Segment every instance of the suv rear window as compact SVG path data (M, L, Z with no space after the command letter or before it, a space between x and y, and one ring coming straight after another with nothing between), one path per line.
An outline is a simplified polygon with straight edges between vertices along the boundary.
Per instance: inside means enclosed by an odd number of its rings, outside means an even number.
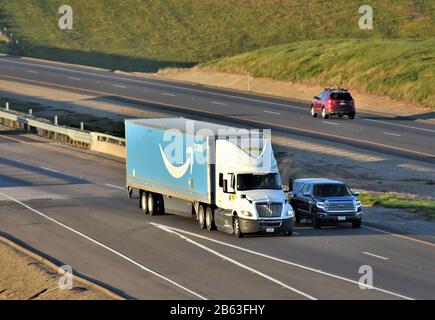
M330 98L336 100L352 100L352 96L348 93L342 92L344 93L338 92L333 92L332 94L331 92Z

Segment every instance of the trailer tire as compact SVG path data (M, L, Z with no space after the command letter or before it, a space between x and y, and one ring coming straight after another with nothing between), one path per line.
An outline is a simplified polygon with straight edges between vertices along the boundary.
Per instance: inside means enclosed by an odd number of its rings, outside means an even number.
M148 200L147 193L144 191L140 191L140 208L141 208L143 213L146 214L148 214Z
M164 201L163 195L159 194L156 194L156 202L157 214L159 215L163 215L165 214Z
M204 207L203 205L199 205L198 210L198 222L200 229L205 229L205 212Z
M152 216L158 215L157 214L158 212L156 206L155 196L154 194L150 192L147 197L148 213Z
M214 211L212 207L208 206L207 207L205 213L205 222L207 230L210 231L215 230L216 228L214 220Z

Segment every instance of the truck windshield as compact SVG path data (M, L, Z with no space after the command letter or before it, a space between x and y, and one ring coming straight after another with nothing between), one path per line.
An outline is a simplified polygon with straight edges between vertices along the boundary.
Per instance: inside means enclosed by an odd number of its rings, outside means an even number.
M314 188L314 196L321 197L339 197L348 196L352 195L352 194L346 185L340 184L322 184L320 185L316 185Z
M274 174L259 175L251 174L241 174L237 176L237 190L242 191L250 190L265 189L275 189L279 190L283 188L282 187L280 179L278 174L274 173Z

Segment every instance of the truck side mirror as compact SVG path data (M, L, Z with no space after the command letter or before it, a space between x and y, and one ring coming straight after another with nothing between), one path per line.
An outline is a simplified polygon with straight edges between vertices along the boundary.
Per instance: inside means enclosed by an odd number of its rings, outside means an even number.
M224 193L228 193L228 180L223 180L223 191Z
M354 197L355 196L359 196L360 195L360 191L356 190L354 191L353 192Z

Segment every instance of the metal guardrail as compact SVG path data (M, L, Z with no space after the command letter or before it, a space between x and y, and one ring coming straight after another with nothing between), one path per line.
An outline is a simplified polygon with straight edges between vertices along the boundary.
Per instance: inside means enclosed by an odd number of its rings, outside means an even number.
M85 132L71 128L60 126L55 125L49 122L44 119L35 119L34 117L9 111L10 112L2 111L0 109L0 118L6 119L10 121L16 122L17 124L26 125L30 127L66 136L70 138L73 141L86 144L91 144L92 142L91 133Z
M118 137L96 132L87 132L76 129L53 124L47 120L36 118L32 116L1 108L0 109L0 122L9 121L6 125L23 128L29 130L36 130L39 135L46 136L53 139L59 140L90 149L90 150L112 155L122 158L125 158L126 140Z

